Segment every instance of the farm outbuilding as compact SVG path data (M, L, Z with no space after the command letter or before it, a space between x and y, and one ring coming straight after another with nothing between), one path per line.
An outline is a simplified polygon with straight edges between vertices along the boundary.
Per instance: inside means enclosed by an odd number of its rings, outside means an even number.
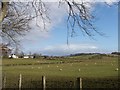
M35 56L31 55L26 55L24 56L22 57L27 59L28 58L35 58Z
M14 54L12 54L7 57L11 58L18 58L18 56Z

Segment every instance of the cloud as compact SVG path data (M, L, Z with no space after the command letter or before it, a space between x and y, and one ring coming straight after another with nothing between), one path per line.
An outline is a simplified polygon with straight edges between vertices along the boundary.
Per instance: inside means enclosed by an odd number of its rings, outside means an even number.
M84 53L95 52L99 49L98 48L96 45L90 44L72 44L68 45L64 44L66 45L58 45L48 46L42 49L41 48L41 52L44 54L51 55L67 55L77 53Z
M49 17L50 19L50 23L49 21L45 22L45 28L44 30L44 26L41 18L36 18L30 22L30 26L31 28L29 32L28 31L24 37L18 37L19 39L22 43L27 42L37 43L41 41L42 40L50 38L50 33L53 27L58 25L58 24L62 22L63 19L62 19L64 16L66 12L65 11L64 6L60 8L58 8L58 3L54 2L50 3L46 3L46 7L48 10L47 14ZM39 27L37 26L38 23ZM37 24L36 23L37 21Z
M42 55L47 55L60 56L73 54L80 53L110 53L112 52L108 49L107 48L105 49L100 48L98 45L89 43L82 43L84 44L80 43L78 44L74 44L66 45L68 44L54 45L49 46L51 45L49 45L45 47L40 49L39 53L44 54Z
M21 40L22 42L26 41L24 42L29 41L29 42L32 41L37 42L41 40L42 39L40 38L45 39L50 37L50 33L53 27L58 25L64 20L64 16L66 15L68 7L67 9L67 6L65 4L63 5L59 8L58 7L59 5L58 0L51 0L51 1L49 0L48 2L44 0L42 1L45 1L46 7L48 9L48 13L47 13L50 18L50 22L52 23L50 23L47 21L45 25L45 30L44 27L42 20L39 20L42 18L37 18L33 20L30 24L31 28L30 32L28 32L27 31L26 36L22 37ZM98 1L98 2L105 1L110 4L114 3L112 2L116 2L119 0L83 0L85 2L90 2L92 3L87 3L86 6L87 8L92 10L94 7L95 1L97 2ZM41 27L37 27L36 25L36 21L40 26ZM81 1L79 0L74 0L79 2ZM40 22L38 22L38 21L42 21ZM23 1L24 3L24 0Z

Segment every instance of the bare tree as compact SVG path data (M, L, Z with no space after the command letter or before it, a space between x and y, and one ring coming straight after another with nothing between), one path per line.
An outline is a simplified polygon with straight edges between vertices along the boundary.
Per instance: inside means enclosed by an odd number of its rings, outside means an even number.
M47 10L45 3L40 0L34 0L31 2L23 2L25 3L18 1L20 2L9 2L11 1L5 2L1 2L1 15L0 22L2 25L2 30L1 35L4 39L8 39L16 43L16 36L20 35L24 35L26 31L29 31L30 29L30 25L29 23L34 19L36 19L36 24L39 28L40 27L39 22L42 22L45 30L46 22L50 21L49 15L47 13L48 8ZM93 24L93 21L94 17L90 11L89 7L86 6L90 4L89 2L82 2L85 0L78 2L77 2L74 0L63 0L59 2L62 3L66 4L67 7L68 5L68 14L67 23L68 31L70 28L72 37L75 32L75 27L78 26L81 31L92 38L93 34L92 32L94 31L102 35L102 34L98 32L95 28Z
M0 21L2 25L2 29L1 36L4 38L2 39L7 39L14 42L15 43L17 43L16 37L17 39L18 35L25 35L25 32L30 30L30 24L29 24L31 20L33 20L35 18L41 18L41 19L43 23L45 29L45 24L47 21L47 19L49 19L46 13L45 6L45 5L42 1L38 2L36 2L33 0L33 2L25 2L27 3L23 2L25 3L21 2L1 2L1 17ZM36 25L39 26L38 22L36 22Z

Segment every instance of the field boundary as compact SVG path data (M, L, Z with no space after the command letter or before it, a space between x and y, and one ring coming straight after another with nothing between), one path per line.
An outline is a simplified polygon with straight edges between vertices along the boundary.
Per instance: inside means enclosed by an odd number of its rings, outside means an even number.
M47 83L49 83L51 82L47 82L46 77L47 76L42 76L41 79L42 77L41 83L42 81L42 84L38 84L42 86L41 90L46 90L46 87L48 90ZM82 90L82 79L83 78L79 77L76 79L76 83L74 85L77 90ZM23 77L22 79L23 75L21 73L19 76L18 84L18 88L16 89L20 90L25 89L22 87L22 83ZM7 86L6 85L7 80L5 75L4 74L3 81L3 88L2 86L3 90L8 88L5 87ZM67 83L67 82L66 81L66 83ZM71 87L71 89L72 89L72 88Z

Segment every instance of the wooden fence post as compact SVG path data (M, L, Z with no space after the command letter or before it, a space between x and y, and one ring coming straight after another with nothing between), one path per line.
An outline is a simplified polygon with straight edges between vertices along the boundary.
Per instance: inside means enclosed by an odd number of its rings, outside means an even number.
M6 86L6 76L4 74L3 83L3 88L7 87Z
M80 78L77 78L77 88L80 90L82 90L82 78L78 77Z
M80 89L82 90L82 78L80 78Z
M42 86L43 90L47 89L46 88L46 80L45 76L42 76Z
M22 75L20 73L19 82L19 90L21 90L22 84Z

